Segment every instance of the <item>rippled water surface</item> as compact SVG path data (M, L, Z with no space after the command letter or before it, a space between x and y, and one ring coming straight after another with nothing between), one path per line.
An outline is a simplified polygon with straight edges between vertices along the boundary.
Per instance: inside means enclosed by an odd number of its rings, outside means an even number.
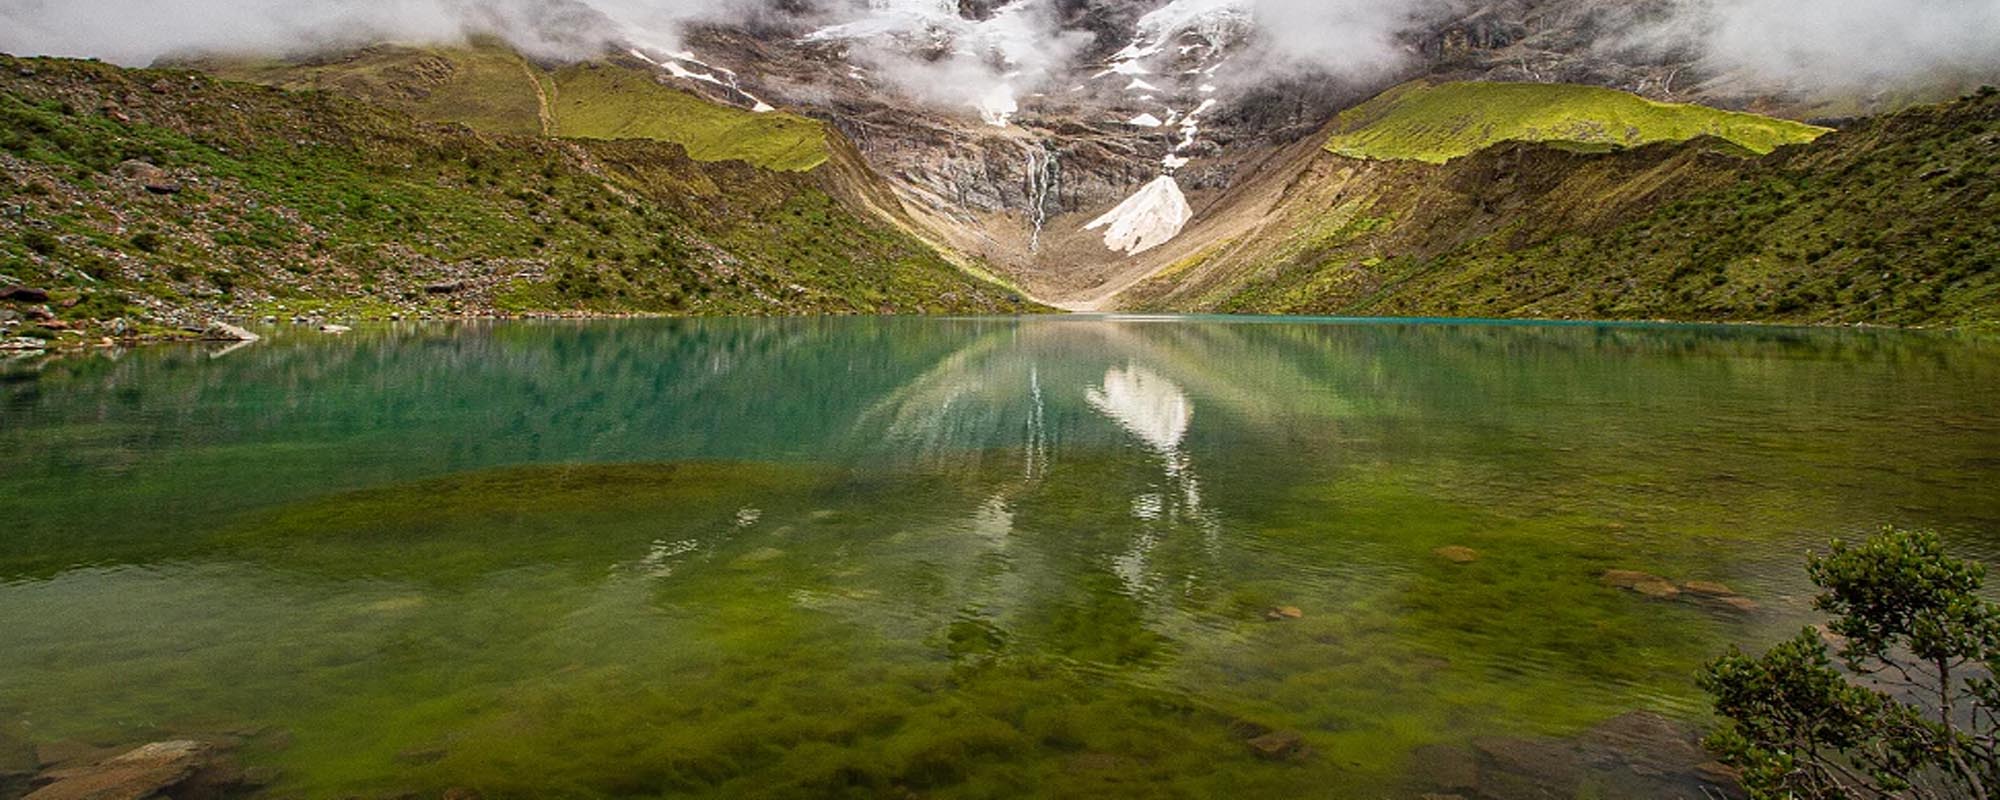
M283 797L390 796L472 786L488 797L735 796L1408 796L1449 789L1470 796L1695 796L1700 754L1672 744L1708 721L1692 675L1729 644L1760 646L1811 621L1804 549L1889 524L1938 528L1963 555L2000 556L2000 345L1989 339L1906 333L1746 329L1068 319L677 321L471 325L283 336L228 352L180 347L0 368L0 740L113 745L226 732ZM1726 584L1755 604L1648 598L1601 582L1610 568Z

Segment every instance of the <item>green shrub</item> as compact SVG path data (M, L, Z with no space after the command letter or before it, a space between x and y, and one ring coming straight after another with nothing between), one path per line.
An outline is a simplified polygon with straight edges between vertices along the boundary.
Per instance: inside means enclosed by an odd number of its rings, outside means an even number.
M1755 658L1735 651L1711 664L1700 681L1728 723L1708 740L1724 761L1740 769L1754 798L1983 798L2000 783L2000 687L1993 677L2000 666L2000 608L1983 597L1984 566L1947 556L1937 534L1890 529L1855 547L1836 541L1827 557L1810 557L1809 574L1822 591L1814 606L1833 615L1825 636L1810 628ZM1829 653L1825 638L1836 638L1839 665Z

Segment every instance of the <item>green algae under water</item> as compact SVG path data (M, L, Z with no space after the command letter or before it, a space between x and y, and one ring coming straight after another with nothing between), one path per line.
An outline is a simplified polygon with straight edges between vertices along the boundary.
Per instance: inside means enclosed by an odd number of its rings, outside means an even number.
M1409 796L1442 787L1433 755L1486 741L1575 736L1635 710L1706 725L1698 665L1732 644L1759 647L1812 620L1801 560L1807 547L1888 524L1938 528L1962 555L2000 555L2000 342L1914 333L1707 328L1084 319L860 320L461 324L274 339L225 354L177 347L0 369L0 739L116 745L219 731L248 736L240 757L274 772L273 796L386 796L472 786L488 797L775 796ZM1726 583L1759 603L1755 612L1649 599L1601 584L1607 568ZM1309 750L1286 760L1259 759L1244 739L1266 729L1297 732ZM1584 781L1563 792L1613 796L1646 790ZM1445 545L1477 550L1470 564L1437 557Z

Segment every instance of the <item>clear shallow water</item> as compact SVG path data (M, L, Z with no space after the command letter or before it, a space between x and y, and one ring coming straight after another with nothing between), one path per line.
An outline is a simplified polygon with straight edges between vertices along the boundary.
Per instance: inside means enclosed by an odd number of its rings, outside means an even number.
M1769 643L1809 620L1801 554L1811 545L1893 524L1939 528L1964 555L2000 558L2000 342L1925 334L1755 329L1066 319L681 321L464 325L280 338L222 355L185 347L0 369L0 737L119 744L222 731L247 736L243 758L278 771L273 794L331 798L474 786L490 797L717 795L1415 796L1470 762L1490 796L1511 791L1492 771L1524 742L1580 741L1634 710L1703 725L1694 671L1728 645ZM1611 568L1726 582L1761 605L1755 613L1645 599L1598 582ZM1297 732L1311 751L1289 760L1260 759L1244 741L1266 729ZM1574 778L1572 793L1659 794L1615 769ZM1455 565L1432 550L1474 547L1480 560Z

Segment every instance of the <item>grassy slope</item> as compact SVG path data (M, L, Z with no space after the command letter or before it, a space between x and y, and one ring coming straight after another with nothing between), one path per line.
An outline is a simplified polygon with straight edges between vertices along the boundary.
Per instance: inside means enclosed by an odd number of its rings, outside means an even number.
M1738 147L1712 138L1597 155L1522 143L1502 144L1443 165L1355 160L1326 154L1312 164L1262 233L1218 244L1120 298L1130 308L1276 313L1744 321L2000 327L2000 97L1984 96L1894 114L1760 158L1731 157Z
M757 114L717 104L657 82L650 73L603 64L583 64L564 68L552 76L559 90L554 111L560 135L600 139L638 138L670 141L684 146L692 157L702 161L742 160L772 169L810 171L829 160L824 127L817 121L779 112Z
M1598 151L1707 136L1725 139L1761 155L1782 145L1809 142L1825 133L1825 129L1794 122L1691 105L1659 103L1616 90L1578 85L1497 83L1436 83L1417 81L1397 87L1340 115L1326 146L1329 151L1348 157L1442 163L1503 141L1539 141Z
M918 241L882 223L862 219L811 175L689 160L679 147L648 141L584 142L484 135L459 127L418 123L401 114L321 92L291 93L174 70L125 70L89 62L0 58L0 222L0 279L53 289L60 315L81 321L119 316L185 325L222 312L329 309L349 317L512 310L634 311L693 314L1012 311L1022 306L1007 290L970 279ZM126 158L163 166L184 186L178 195L151 194L117 171ZM427 293L426 285L459 283L457 292Z
M641 138L682 144L697 161L741 160L768 169L803 171L822 165L829 157L823 126L816 121L781 112L760 114L719 104L660 82L658 69L617 58L549 70L497 45L456 48L372 47L333 59L316 61L230 60L202 62L200 68L223 77L294 89L322 88L400 109L424 120L461 123L483 132L530 135L545 133L596 139ZM552 116L553 130L544 130L544 110Z

